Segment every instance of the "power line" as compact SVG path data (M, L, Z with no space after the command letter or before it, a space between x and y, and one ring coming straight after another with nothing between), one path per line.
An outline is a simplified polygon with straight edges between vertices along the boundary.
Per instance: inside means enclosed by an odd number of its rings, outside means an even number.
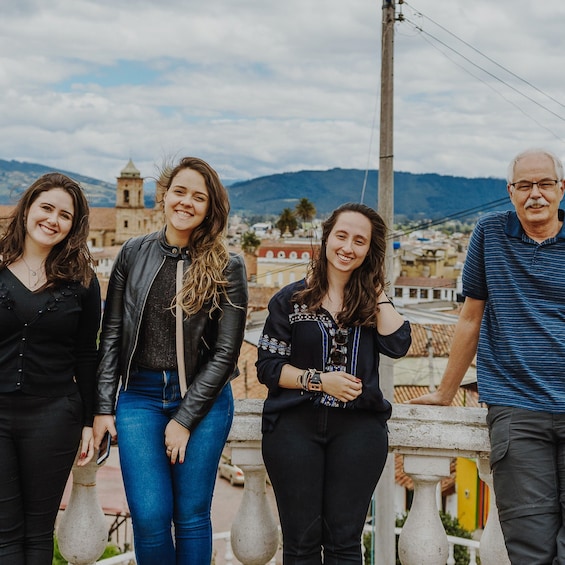
M398 237L398 235L406 235L415 231L426 229L443 224L450 221L459 220L466 217L491 210L500 206L509 201L507 196L497 200L458 212L433 220L425 220L416 225L398 232L393 233L388 236L390 238Z
M403 4L409 7L422 17L428 20L441 29L480 55L493 64L539 93L551 100L563 108L565 108L565 104L562 103L536 86L505 67L490 57L443 26L421 12L406 2L404 0Z
M410 20L406 18L403 20L411 24L423 34L428 36L449 50L455 53L463 59L486 74L503 84L507 87L536 105L548 112L561 121L565 121L565 117L558 114L545 106L533 98L522 92L517 88L502 79L490 71L474 62L466 56L437 37L428 32Z
M556 133L529 114L517 104L502 93L495 89L493 85L490 84L485 80L469 71L469 70L450 57L444 52L439 49L435 44L423 36L423 39L432 47L438 51L465 72L475 79L481 82L499 96L506 102L510 104L541 128L544 129L559 141L565 143L565 140L558 136Z
M391 232L387 235L387 239L393 239L402 235L407 235L416 231L422 230L441 225L447 222L464 218L481 212L485 212L498 207L508 201L508 197L504 197L493 201L470 208L433 220L426 220L421 222L414 226L398 231ZM296 264L292 264L287 266L282 266L278 268L257 276L257 278L264 278L268 275L274 275L288 271L296 268ZM311 251L314 251L313 246Z

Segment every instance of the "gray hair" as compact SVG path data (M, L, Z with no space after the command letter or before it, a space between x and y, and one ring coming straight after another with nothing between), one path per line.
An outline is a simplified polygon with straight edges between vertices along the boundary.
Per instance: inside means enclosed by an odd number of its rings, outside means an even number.
M552 160L554 164L555 172L557 179L555 180L563 180L564 176L564 171L562 161L552 152L548 150L539 148L531 148L521 152L512 159L508 167L507 176L507 181L510 185L514 180L514 175L515 167L518 161L525 157L534 155L537 156L542 155L546 156Z

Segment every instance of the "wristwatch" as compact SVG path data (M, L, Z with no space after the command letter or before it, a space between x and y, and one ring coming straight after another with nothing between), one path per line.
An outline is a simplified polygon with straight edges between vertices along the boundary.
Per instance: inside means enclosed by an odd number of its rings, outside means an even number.
M308 391L315 392L321 392L322 388L321 373L318 371L314 371L311 375L308 380Z

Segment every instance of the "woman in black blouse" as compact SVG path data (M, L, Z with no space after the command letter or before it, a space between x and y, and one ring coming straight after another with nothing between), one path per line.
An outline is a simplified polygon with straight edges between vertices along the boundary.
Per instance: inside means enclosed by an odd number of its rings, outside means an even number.
M14 211L6 231L0 239L0 564L5 565L52 565L53 529L65 485L79 447L77 465L85 465L93 456L92 420L97 350L96 342L100 321L100 289L92 268L87 244L89 212L87 201L79 185L68 177L58 173L48 173L40 178L25 191Z
M313 261L307 278L283 288L270 300L269 313L258 348L258 379L270 389L263 410L263 457L276 496L283 537L284 565L345 564L361 565L361 535L371 498L385 463L388 446L386 422L391 415L391 405L383 396L379 386L379 353L395 358L405 355L411 343L409 323L398 314L385 294L384 266L386 228L380 216L372 209L361 204L349 203L341 206L324 222L320 255Z

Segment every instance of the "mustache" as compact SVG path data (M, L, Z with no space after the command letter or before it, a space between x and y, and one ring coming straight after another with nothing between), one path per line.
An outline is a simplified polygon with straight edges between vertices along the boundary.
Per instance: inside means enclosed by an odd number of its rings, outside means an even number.
M549 202L542 196L541 196L537 198L530 198L526 201L525 206L526 209L533 206L549 206Z

